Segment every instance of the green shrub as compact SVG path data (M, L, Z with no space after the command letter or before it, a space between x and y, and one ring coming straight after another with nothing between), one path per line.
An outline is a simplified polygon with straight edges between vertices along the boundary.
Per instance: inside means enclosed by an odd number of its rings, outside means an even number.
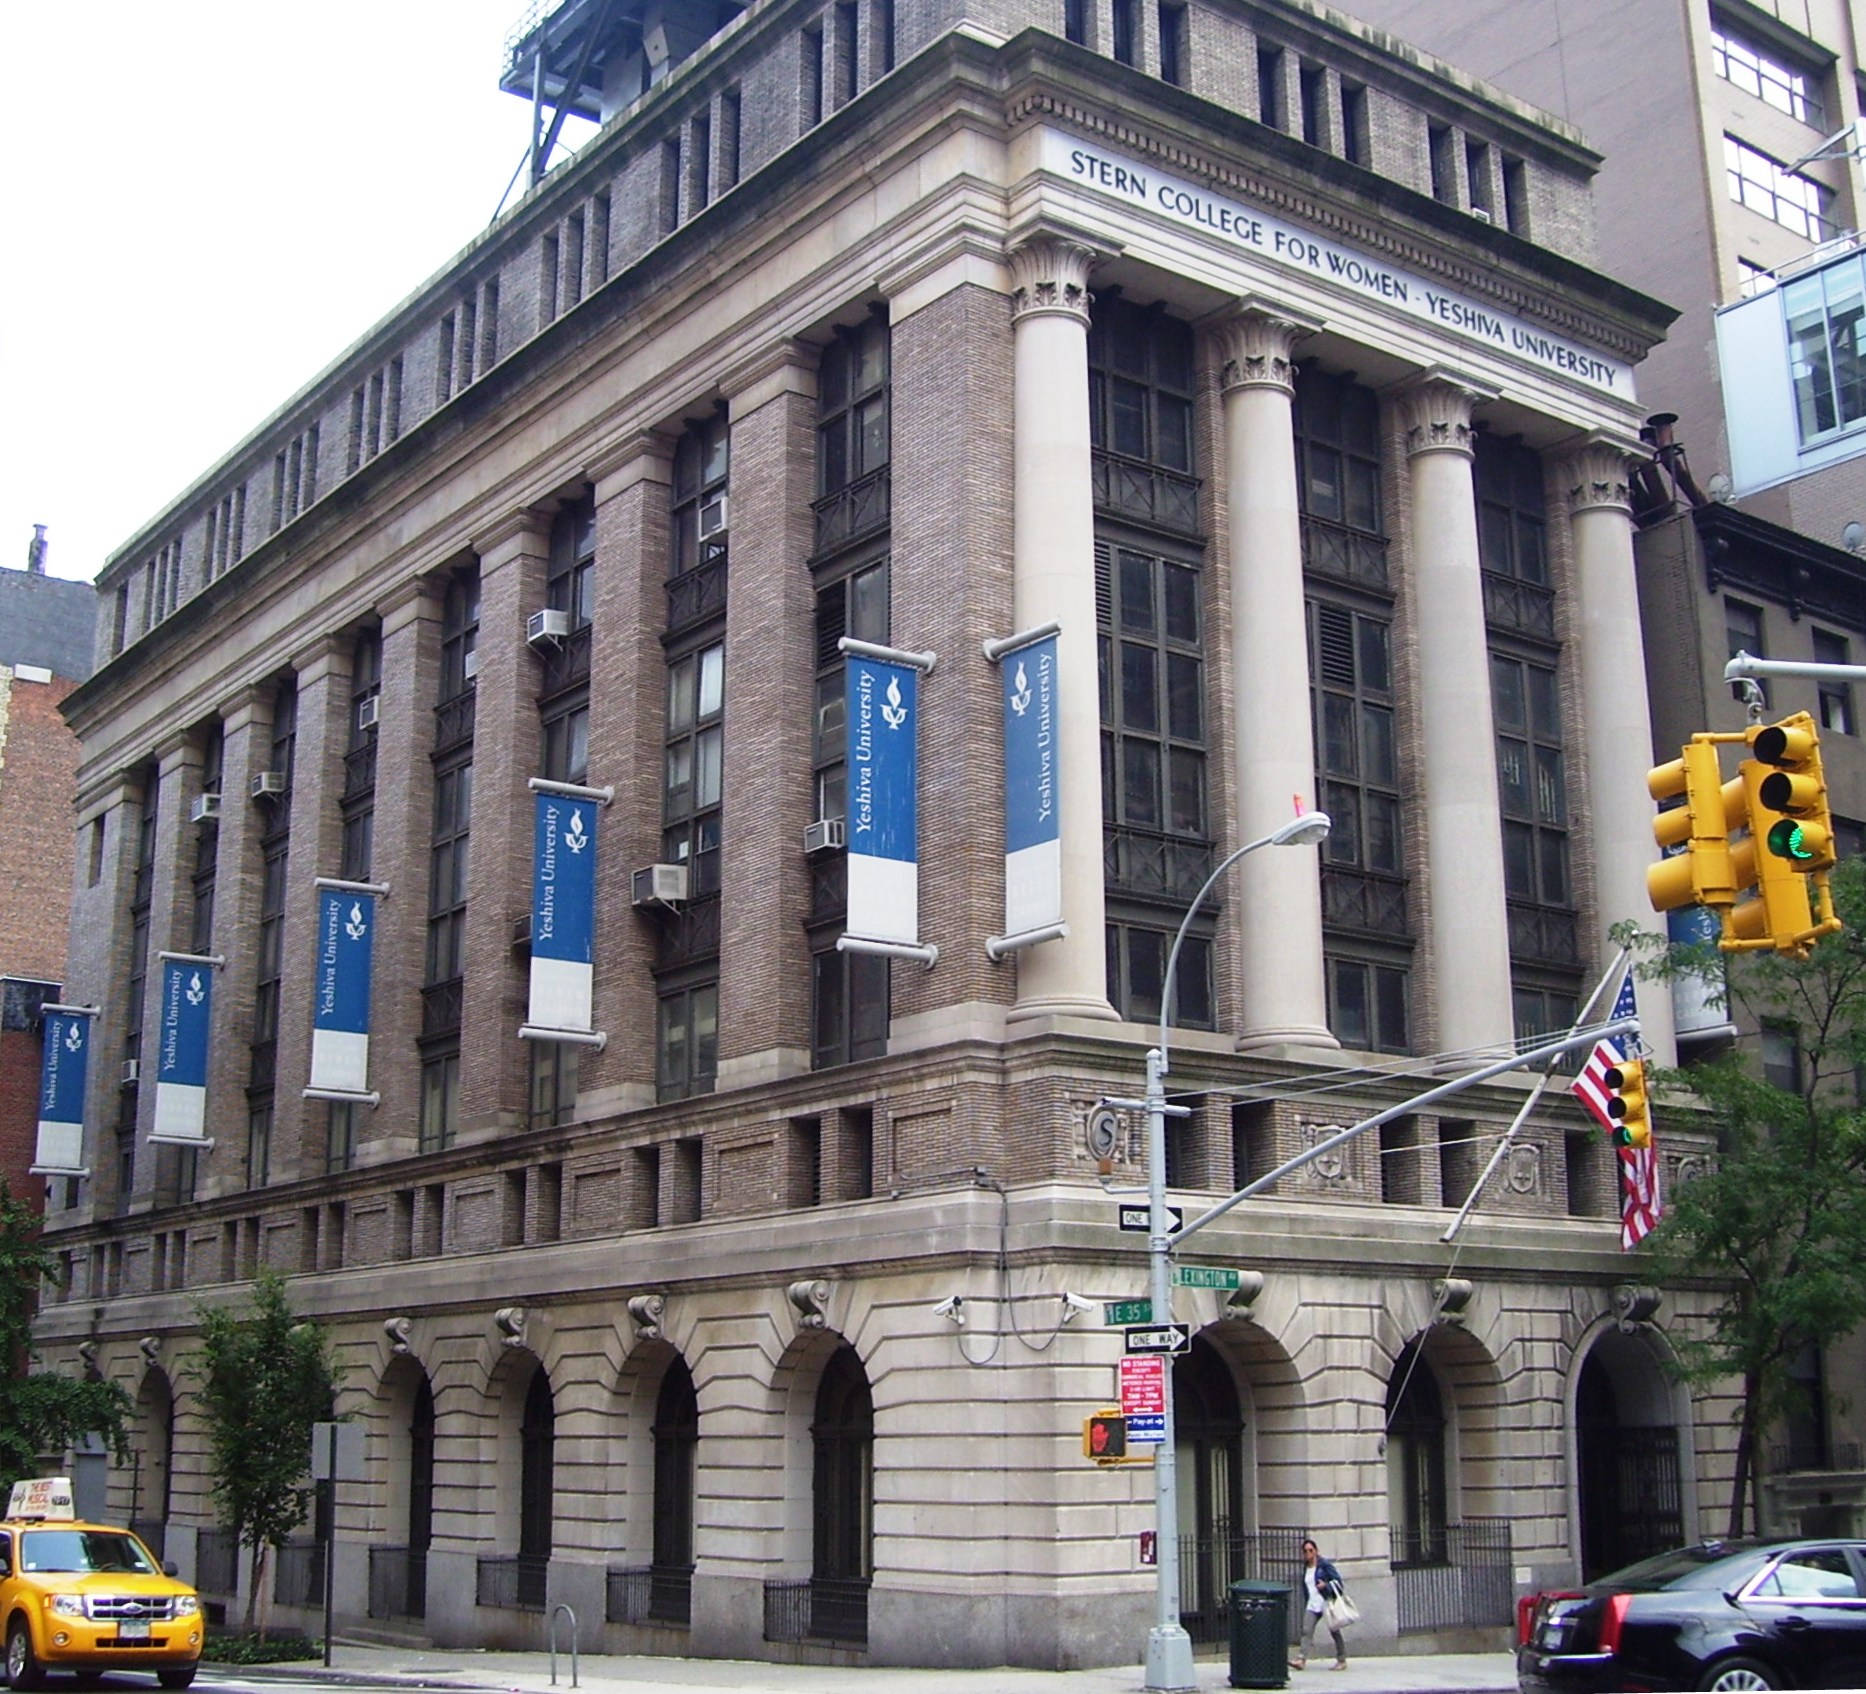
M254 1633L241 1631L220 1631L209 1629L202 1656L204 1662L235 1664L255 1664L322 1659L323 1643L295 1630L272 1633L263 1638Z

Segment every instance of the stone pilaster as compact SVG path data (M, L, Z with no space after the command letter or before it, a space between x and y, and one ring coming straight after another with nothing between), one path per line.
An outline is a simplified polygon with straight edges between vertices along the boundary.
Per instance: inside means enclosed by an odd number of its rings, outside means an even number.
M382 663L373 826L373 880L389 884L390 894L379 902L373 985L371 1059L372 1085L382 1097L376 1110L360 1109L356 1117L356 1163L362 1167L413 1155L419 1143L421 992L425 961L429 845L432 836L434 710L439 684L440 591L432 582L414 579L381 600Z
M1231 598L1234 771L1240 844L1265 837L1289 819L1292 795L1318 805L1311 738L1289 733L1293 712L1306 715L1310 692L1305 625L1302 547L1293 429L1293 347L1307 327L1275 313L1247 307L1218 327L1229 532L1229 587ZM1244 997L1237 1021L1240 1047L1291 1042L1335 1046L1327 1025L1320 891L1315 848L1265 848L1238 865L1225 895L1239 943Z
M809 571L815 467L816 363L813 350L792 342L733 375L730 396L732 504L744 520L731 533L726 621L726 678L718 1085L723 1089L807 1071L810 1063L810 957L803 920L809 909L810 867L802 852L802 834L811 817L811 740L814 596Z
M1087 356L1092 249L1065 237L1039 233L1013 250L1014 622L1017 629L1058 621L1062 892L1066 937L1022 950L1017 956L1018 998L1009 1015L1013 1020L1064 1014L1108 1019L1114 1015L1106 995L1098 670Z
M1594 439L1573 448L1559 464L1568 507L1574 563L1575 625L1580 643L1579 666L1590 822L1595 868L1597 950L1603 964L1616 951L1606 931L1626 918L1652 923L1644 870L1656 856L1644 794L1652 743L1628 490L1628 449L1612 440ZM1643 1036L1662 1066L1676 1063L1672 1000L1665 982L1643 982L1636 985Z
M323 1174L329 1109L326 1103L302 1098L308 1078L317 940L315 878L338 874L341 845L341 800L350 717L350 643L343 637L323 637L296 657L297 721L293 763L292 823L283 940L283 970L278 1018L272 1169L275 1182Z
M536 704L536 673L525 640L525 619L544 604L550 513L525 508L474 539L480 562L480 603L463 1001L459 1141L494 1139L526 1124L529 1056L518 1034L528 1005L527 969L512 943L515 922L530 910L534 809L528 781L540 772L540 721Z
M1398 397L1406 435L1413 508L1407 564L1415 601L1427 840L1426 884L1434 965L1436 1049L1458 1050L1507 1044L1513 1036L1511 981L1493 714L1472 467L1472 389L1434 373L1404 389Z
M604 813L600 851L594 993L595 1023L609 1035L606 1050L581 1054L578 1071L580 1116L637 1109L654 1102L656 1009L653 922L631 908L631 872L660 858L666 671L658 634L665 628L673 441L657 431L624 439L588 469L596 492L596 597L593 617L589 782L615 788L614 803ZM727 694L728 757L734 720L732 696ZM746 510L734 489L733 505Z

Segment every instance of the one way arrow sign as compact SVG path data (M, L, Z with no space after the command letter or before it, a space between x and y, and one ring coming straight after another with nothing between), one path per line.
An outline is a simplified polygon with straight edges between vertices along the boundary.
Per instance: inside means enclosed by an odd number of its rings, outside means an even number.
M1118 1209L1120 1230L1128 1232L1150 1233L1150 1208L1146 1203L1132 1205L1122 1204ZM1169 1232L1177 1232L1184 1226L1184 1208L1169 1205L1166 1209Z

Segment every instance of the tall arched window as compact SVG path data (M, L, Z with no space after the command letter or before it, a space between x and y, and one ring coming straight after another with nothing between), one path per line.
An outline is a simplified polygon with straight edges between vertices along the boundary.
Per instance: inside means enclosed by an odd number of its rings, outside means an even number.
M521 1461L518 1566L518 1602L521 1608L542 1610L545 1602L546 1573L552 1548L554 1464L554 1401L547 1374L541 1366L535 1370L527 1392L520 1430Z
M653 1431L654 1506L649 1608L650 1619L682 1624L689 1623L693 1549L694 1471L698 1432L698 1406L692 1376L684 1361L675 1357L665 1373L658 1396Z
M1396 1361L1389 1382L1387 1405L1389 1504L1394 1566L1444 1563L1447 1557L1446 1515L1445 1414L1437 1381L1416 1340L1407 1346Z
M168 1378L160 1370L148 1372L138 1394L136 1443L132 1446L132 1492L131 1529L159 1556L163 1553L169 1508L173 1430L173 1398Z
M824 1639L866 1642L867 1596L872 1569L873 1464L873 1404L865 1372L854 1349L845 1343L829 1361L819 1386L813 1425L814 1491L811 1634Z

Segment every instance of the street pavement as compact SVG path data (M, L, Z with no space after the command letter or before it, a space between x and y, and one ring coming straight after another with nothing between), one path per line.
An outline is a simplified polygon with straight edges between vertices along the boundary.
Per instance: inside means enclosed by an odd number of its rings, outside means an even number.
M262 1667L203 1665L200 1683L231 1694L244 1687L279 1694L281 1684L451 1689L502 1694L545 1694L573 1688L591 1694L635 1694L650 1688L678 1689L683 1694L1141 1694L1145 1677L1139 1665L1059 1672L1009 1668L966 1670L828 1666L645 1656L581 1655L574 1666L567 1651L557 1654L555 1684L549 1654L411 1649L338 1642L332 1648L333 1667L297 1664ZM1311 1660L1309 1669L1288 1672L1291 1694L1516 1694L1512 1654L1496 1653L1372 1657L1353 1660L1344 1672L1326 1668L1327 1660ZM1195 1667L1200 1694L1230 1688L1227 1660L1202 1658Z

